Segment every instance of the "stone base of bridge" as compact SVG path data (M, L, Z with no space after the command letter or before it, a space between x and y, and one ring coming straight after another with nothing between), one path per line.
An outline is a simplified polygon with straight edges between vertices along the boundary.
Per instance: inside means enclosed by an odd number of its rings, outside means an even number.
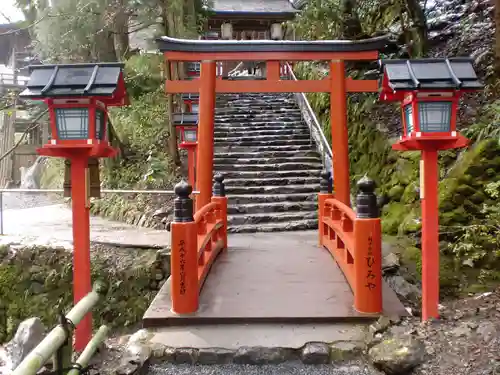
M200 307L197 313L190 315L177 315L171 312L170 287L168 281L162 288L143 317L143 327L162 327L225 324L255 324L272 323L291 324L372 322L379 316L358 313L353 307L353 294L342 272L327 250L317 247L317 231L305 231L303 232L239 234L231 235L228 240L229 249L221 254L214 264L201 293L200 300ZM383 289L384 315L391 316L405 316L407 312L393 290L385 284Z

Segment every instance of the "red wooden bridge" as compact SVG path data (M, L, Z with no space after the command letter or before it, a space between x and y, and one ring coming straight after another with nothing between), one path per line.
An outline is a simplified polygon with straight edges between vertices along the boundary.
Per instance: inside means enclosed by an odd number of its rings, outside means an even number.
M191 195L193 187L183 181L175 187L176 194L174 219L171 225L171 278L163 287L144 316L144 327L212 323L287 322L303 322L372 319L382 314L405 315L406 311L392 290L383 283L381 267L381 223L374 182L366 177L359 181L355 209L351 208L346 106L349 92L378 92L378 80L353 80L345 75L345 61L377 60L379 51L387 45L387 38L378 38L356 42L336 41L305 42L180 40L164 37L158 41L168 63L183 61L202 61L200 79L166 82L166 93L199 93L199 112L196 189L201 192L196 198L196 210ZM321 190L318 194L318 230L301 232L240 234L228 234L227 205L223 175L214 175L214 115L216 93L248 93L325 92L330 94L333 161L333 187L329 170L321 174ZM217 77L217 64L221 61L243 61L266 61L267 75L265 80L234 81ZM286 80L281 77L282 67L291 61L330 60L330 76L320 80Z

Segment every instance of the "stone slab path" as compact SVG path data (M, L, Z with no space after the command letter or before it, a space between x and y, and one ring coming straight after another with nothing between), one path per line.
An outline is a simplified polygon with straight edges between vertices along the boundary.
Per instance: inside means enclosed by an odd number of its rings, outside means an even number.
M241 347L269 347L273 348L281 347L298 349L308 342L362 341L364 340L368 323L362 324L341 323L327 324L249 324L199 325L195 326L160 328L155 330L151 342L162 344L169 347L180 348L184 347L205 348L216 348L237 349Z
M0 243L13 242L33 243L42 245L72 243L72 213L70 208L63 204L57 204L47 206L18 209L8 209L3 211L3 236L0 236ZM102 243L137 246L166 247L170 246L170 233L166 231L143 228L98 217L91 217L91 241Z

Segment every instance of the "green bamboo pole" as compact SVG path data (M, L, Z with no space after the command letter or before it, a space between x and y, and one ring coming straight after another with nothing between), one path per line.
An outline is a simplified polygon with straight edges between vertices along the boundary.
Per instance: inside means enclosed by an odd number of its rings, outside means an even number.
M102 325L99 329L95 335L88 344L77 360L75 364L82 368L87 367L89 362L91 358L98 349L99 347L106 338L109 330L107 326ZM80 375L80 370L78 369L71 369L67 375Z
M67 338L67 331L60 325L58 325L35 347L13 372L12 375L35 375L38 371L61 346L63 345ZM76 326L91 309L95 306L99 299L107 293L107 288L104 284L96 283L92 292L80 300L70 311L65 317Z

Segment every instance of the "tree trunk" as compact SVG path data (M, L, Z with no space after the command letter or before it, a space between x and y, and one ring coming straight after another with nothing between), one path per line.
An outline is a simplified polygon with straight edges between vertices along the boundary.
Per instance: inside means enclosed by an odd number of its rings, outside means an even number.
M500 0L496 0L495 3L495 28L496 26L495 35L495 43L494 47L495 55L495 70L497 77L500 77Z
M178 166L181 164L177 146L177 135L173 120L174 105L173 100L173 95L168 93L166 99L167 115L166 124L169 130L169 136L165 147L168 151L174 163ZM161 1L161 11L162 21L164 28L164 34L167 36L173 36L173 18L166 0ZM172 79L173 75L171 69L171 65L169 61L165 61L163 65L164 67L164 79L167 80Z
M413 40L414 45L412 49L412 57L422 57L426 55L428 48L428 32L425 13L418 0L406 0L406 5L407 11L412 24L412 28Z
M109 29L105 28L102 32L97 39L96 48L96 60L100 62L117 62L117 55L114 42L114 33Z
M117 51L117 56L118 60L123 60L127 59L130 55L129 32L128 34L129 28L128 26L129 22L129 13L124 0L118 0L117 5L116 14L114 18L115 43Z

